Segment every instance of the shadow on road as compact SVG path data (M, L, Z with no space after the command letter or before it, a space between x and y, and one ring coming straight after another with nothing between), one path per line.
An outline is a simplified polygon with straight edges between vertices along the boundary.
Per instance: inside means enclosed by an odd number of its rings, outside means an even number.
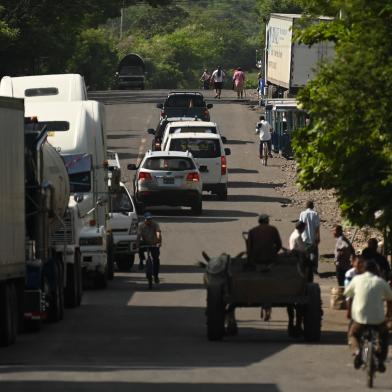
M227 184L229 188L274 188L279 187L283 185L282 183L264 183L260 182L244 181L231 181Z
M273 197L256 195L230 195L229 193L228 200L228 201L233 202L259 202L289 204L291 203L291 200L286 198L277 197Z
M252 144L256 143L254 141L244 140L228 139L227 140L225 144L230 145L239 145Z
M234 168L229 168L228 170L229 174L255 174L260 172L257 170L252 169Z
M111 139L115 140L120 139L129 139L139 137L141 136L134 134L108 134L107 137L107 139ZM128 131L131 132L133 131Z
M12 392L54 391L59 392L152 392L150 391L159 392L231 392L278 392L281 390L274 384L269 384L265 383L261 384L249 384L197 383L183 383L161 382L152 383L146 382L122 382L116 381L88 382L66 381L6 381L0 383L1 390Z

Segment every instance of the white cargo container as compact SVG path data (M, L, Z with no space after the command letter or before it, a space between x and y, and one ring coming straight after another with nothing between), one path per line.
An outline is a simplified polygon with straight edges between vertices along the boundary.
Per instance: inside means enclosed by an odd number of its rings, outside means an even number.
M326 41L314 44L310 47L301 43L294 42L293 37L293 30L302 16L298 14L284 14L272 13L266 27L265 66L265 79L269 85L275 85L278 89L288 91L288 94L295 94L298 88L305 86L306 83L313 78L320 64L331 59L334 54L334 46L333 42ZM326 22L333 20L329 17L320 17L314 23L321 21Z
M87 92L84 79L80 74L51 74L49 75L40 75L16 77L5 76L1 79L0 86L0 95L10 97L23 98L28 102L61 102L87 100Z

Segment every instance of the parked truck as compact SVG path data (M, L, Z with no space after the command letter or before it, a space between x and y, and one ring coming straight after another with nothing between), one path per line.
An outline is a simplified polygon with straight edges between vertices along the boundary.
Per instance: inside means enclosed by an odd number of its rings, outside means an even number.
M135 89L140 88L142 91L145 87L145 65L144 61L140 55L132 53L125 56L120 62L118 66L118 70L116 74L117 82L117 89Z
M69 194L69 181L64 163L57 151L48 143L45 127L24 125L24 103L22 99L0 97L0 132L2 141L0 145L0 163L2 170L0 180L0 345L5 346L14 343L18 331L24 325L30 329L39 329L42 321L47 319L54 322L62 320L64 309L64 249L60 250L51 245L50 238L58 222L62 222L68 204Z
M71 181L71 197L69 201L69 207L77 210L77 216L82 222L80 230L75 240L69 242L70 259L72 259L72 249L80 254L84 282L88 285L91 280L96 288L106 288L107 280L113 277L114 256L113 247L113 239L108 222L109 218L108 203L109 198L108 189L107 156L103 105L95 101L75 101L73 102L26 103L26 113L31 116L38 116L40 123L48 126L48 139L59 152L65 161Z
M297 25L302 15L296 14L286 14L272 13L266 28L265 53L265 78L268 88L268 98L289 97L295 96L299 88L303 87L307 82L313 78L320 64L331 59L334 54L334 46L333 42L327 41L323 41L310 46L295 41L293 37L293 30ZM315 23L332 21L332 18L326 17L320 17L313 22Z

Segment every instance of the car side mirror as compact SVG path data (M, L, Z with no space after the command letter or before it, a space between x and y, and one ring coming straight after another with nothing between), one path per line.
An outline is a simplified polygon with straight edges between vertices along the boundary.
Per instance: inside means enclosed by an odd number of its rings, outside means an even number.
M229 148L225 148L224 151L225 151L225 155L227 156L231 155L231 149Z
M207 104L207 108L209 109L213 108L213 104L209 103L211 104Z
M137 170L137 168L136 164L128 164L127 167L128 170Z
M149 128L148 130L147 128L147 133L153 135L155 135L155 129L151 128Z
M156 107L159 109L162 109L163 108L163 104L162 103L158 103L157 105L156 103Z
M227 138L225 136L221 136L221 139L223 143L227 143Z
M84 195L80 193L76 193L75 195L74 193L74 201L77 203L81 203L84 199Z

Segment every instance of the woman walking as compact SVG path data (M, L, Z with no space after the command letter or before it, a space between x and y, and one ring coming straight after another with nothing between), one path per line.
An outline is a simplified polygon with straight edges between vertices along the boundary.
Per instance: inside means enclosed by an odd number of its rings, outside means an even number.
M224 71L222 70L221 66L218 66L216 70L212 73L211 78L214 84L215 91L216 93L215 98L221 99L221 92L225 76L226 76Z
M243 98L243 94L245 81L245 75L241 68L237 68L234 73L233 76L233 81L235 89L237 93L237 97L238 99Z

